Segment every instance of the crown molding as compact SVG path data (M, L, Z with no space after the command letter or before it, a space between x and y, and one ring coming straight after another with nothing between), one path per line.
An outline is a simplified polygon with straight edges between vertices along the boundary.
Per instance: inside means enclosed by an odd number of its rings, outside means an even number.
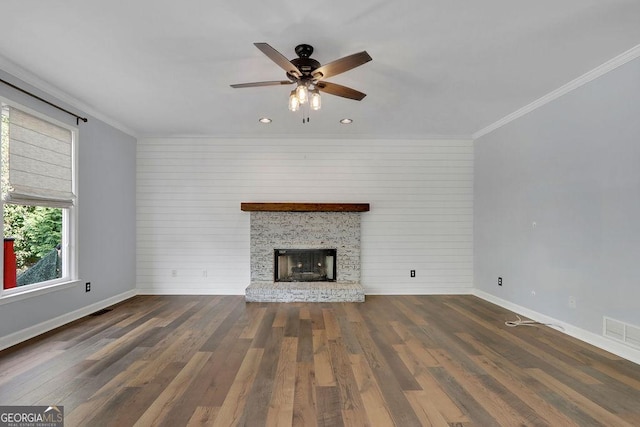
M136 132L119 122L101 113L79 100L71 96L49 83L41 79L30 72L19 66L4 56L0 55L0 70L45 93L70 106L83 112L84 115L89 115L129 135L137 138ZM13 82L12 83L17 85L17 83Z
M640 57L640 44L639 44L590 71L542 97L508 115L488 126L476 132L472 135L473 141L543 106L568 93L586 84L629 62Z
M236 134L219 133L213 134L155 134L152 133L136 135L140 139L210 139L253 140L257 139L272 140L298 140L302 139L315 140L331 139L336 140L378 140L427 141L436 140L473 141L472 134L456 134L446 135L436 134L414 135L409 134L387 135L356 133L353 134L349 133L341 134L337 133L315 134L291 133L283 134L279 133L267 134L248 133Z

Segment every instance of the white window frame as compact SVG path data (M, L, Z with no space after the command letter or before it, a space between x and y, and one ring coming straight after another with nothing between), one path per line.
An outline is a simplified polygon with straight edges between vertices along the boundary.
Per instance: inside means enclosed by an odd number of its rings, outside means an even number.
M4 268L0 273L0 306L4 300L37 295L58 289L75 285L78 281L78 264L77 237L78 215L78 194L77 190L78 162L77 152L78 148L79 128L57 120L47 115L20 104L4 97L0 96L0 103L5 104L66 129L72 133L72 191L76 195L75 202L70 208L62 208L62 263L62 269L61 278L8 289L4 289ZM4 214L4 202L0 202L0 213ZM4 244L0 248L0 254L4 261Z

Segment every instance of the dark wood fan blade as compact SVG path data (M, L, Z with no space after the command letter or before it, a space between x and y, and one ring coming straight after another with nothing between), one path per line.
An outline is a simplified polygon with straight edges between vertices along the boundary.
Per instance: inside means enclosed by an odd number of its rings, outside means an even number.
M367 95L363 93L351 88L337 84L328 82L321 81L316 84L316 87L321 91L334 95L360 101Z
M263 86L267 86L284 85L291 84L294 82L287 80L285 81L274 81L254 82L250 83L234 84L230 85L231 87L236 88L258 87Z
M254 43L254 45L279 66L283 69L288 73L292 75L297 77L301 77L302 75L298 68L279 52L268 44L266 43Z
M347 56L331 62L320 67L313 72L314 79L324 79L350 70L372 60L371 56L365 51L364 51Z

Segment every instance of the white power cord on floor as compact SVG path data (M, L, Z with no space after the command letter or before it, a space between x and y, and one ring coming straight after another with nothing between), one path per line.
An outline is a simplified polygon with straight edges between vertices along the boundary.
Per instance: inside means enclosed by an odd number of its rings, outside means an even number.
M565 330L562 326L548 323L544 323L532 320L523 320L516 314L517 320L509 321L505 321L505 325L509 327L526 326L534 326L541 325L553 327L561 330Z

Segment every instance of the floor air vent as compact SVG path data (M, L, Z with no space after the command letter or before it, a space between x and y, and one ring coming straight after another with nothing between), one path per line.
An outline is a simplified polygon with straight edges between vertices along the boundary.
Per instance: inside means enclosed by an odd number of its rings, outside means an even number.
M100 310L90 314L90 316L99 316L107 313L111 311L111 309L104 309Z
M629 324L621 321L606 317L604 317L603 330L603 335L621 342L635 348L640 349L640 327Z

